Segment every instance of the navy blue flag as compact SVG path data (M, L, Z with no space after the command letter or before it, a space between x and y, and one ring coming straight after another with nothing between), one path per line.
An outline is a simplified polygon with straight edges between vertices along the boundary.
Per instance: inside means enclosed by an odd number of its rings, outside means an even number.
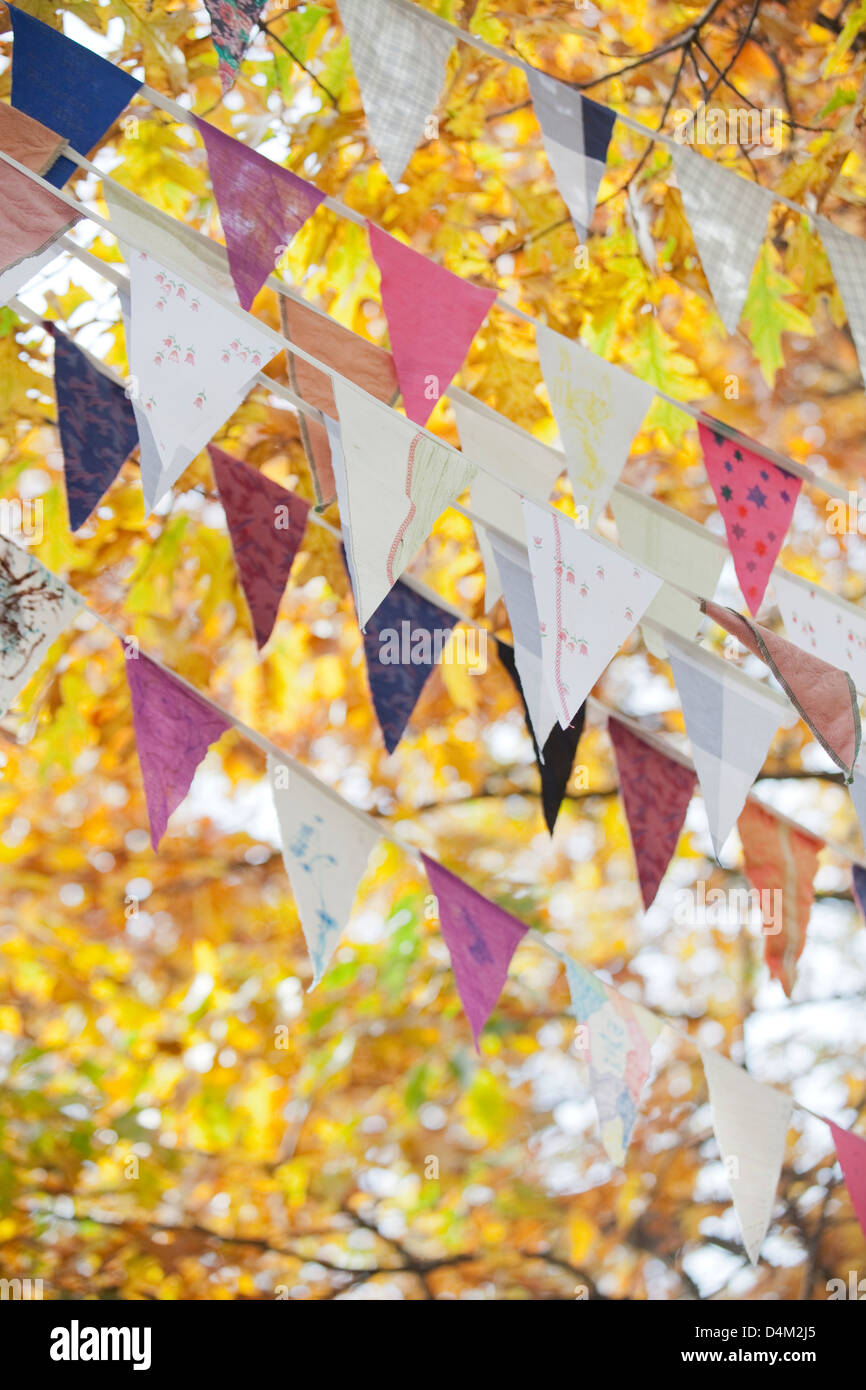
M92 51L9 4L14 39L12 65L11 104L63 137L70 146L84 156L89 154L141 87L142 82ZM68 158L59 158L44 176L54 187L61 187L75 171L76 165Z
M513 646L496 638L499 658L515 685L523 706L526 725L530 735L541 780L542 809L549 832L552 835L572 770L577 747L584 728L586 703L579 708L568 728L563 730L557 721L545 742L542 762L519 675L516 666Z
M866 917L866 870L860 865L855 863L852 867L853 887L853 892L854 898L863 916Z
M138 443L138 432L133 408L122 387L105 376L81 350L52 324L46 322L45 327L54 339L54 369L59 431L63 456L70 529L75 532L86 521L116 477L127 457Z

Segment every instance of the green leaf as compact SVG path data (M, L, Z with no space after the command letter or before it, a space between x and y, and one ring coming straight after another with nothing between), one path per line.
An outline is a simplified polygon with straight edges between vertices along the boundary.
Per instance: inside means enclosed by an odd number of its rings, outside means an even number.
M806 336L814 336L814 328L808 316L783 296L797 292L797 286L782 272L779 255L769 242L765 240L759 254L743 310L743 318L749 327L749 338L767 384L773 387L778 370L784 365L783 332L794 332Z

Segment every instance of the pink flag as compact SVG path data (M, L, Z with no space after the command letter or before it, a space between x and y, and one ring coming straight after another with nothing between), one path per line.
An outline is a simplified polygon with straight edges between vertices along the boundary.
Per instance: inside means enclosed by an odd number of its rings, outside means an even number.
M772 569L783 543L802 484L801 479L784 471L764 458L700 422L698 428L707 473L723 519L740 587L750 612L755 615L759 610Z
M152 847L157 849L171 814L185 798L197 768L210 746L231 726L204 701L143 655L129 653L126 665L127 677L132 699L134 727L150 822Z
M291 567L303 538L310 503L212 444L208 449L218 489L223 506L242 587L249 606L258 647L262 648L270 637Z
M473 338L496 297L496 290L479 288L442 267L367 222L372 252L380 272L382 302L389 330L392 353L407 416L422 427L465 358Z
M512 957L527 928L510 914L480 894L437 862L421 854L429 882L438 900L438 911L442 932L449 951L458 991L471 1026L477 1050L479 1037L501 993Z
M661 881L675 850L697 779L693 771L670 759L633 733L619 721L609 717L608 730L615 752L622 795L632 843L644 905L648 910L656 895Z
M828 1121L845 1182L854 1210L864 1234L866 1236L866 1142L863 1138Z
M229 265L242 308L249 310L257 293L296 233L326 195L296 175L196 116L196 125L205 145L213 189L225 238Z

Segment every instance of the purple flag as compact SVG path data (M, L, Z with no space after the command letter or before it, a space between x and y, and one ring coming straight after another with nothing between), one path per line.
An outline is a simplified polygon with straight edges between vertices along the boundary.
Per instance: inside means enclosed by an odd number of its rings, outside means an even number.
M862 915L866 918L866 870L860 865L856 863L852 865L853 894L855 901Z
M448 947L459 994L471 1026L477 1051L479 1037L501 993L513 954L527 930L526 926L503 909L484 897L437 862L422 854L427 877L438 901L438 912L443 936Z
M165 831L169 817L186 796L196 770L208 749L231 725L198 696L175 680L145 656L129 654L126 662L127 677L132 699L134 727L150 822L152 847L156 850Z
M225 238L229 265L241 306L248 311L256 295L295 234L326 196L312 185L200 118L195 116L195 123L205 145L213 189Z

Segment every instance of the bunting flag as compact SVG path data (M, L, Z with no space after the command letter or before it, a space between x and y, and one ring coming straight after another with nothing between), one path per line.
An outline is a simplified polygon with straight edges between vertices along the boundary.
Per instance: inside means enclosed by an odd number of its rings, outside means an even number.
M758 1083L744 1070L719 1054L700 1048L708 1086L714 1130L729 1181L746 1251L752 1264L756 1264L772 1213L782 1165L792 1108L791 1100L774 1088Z
M210 747L231 725L213 706L177 680L160 666L136 651L126 653L126 671L132 702L134 728L151 830L151 846L157 851L171 815L186 797L196 770Z
M26 257L4 271L0 272L0 306L5 306L18 291L36 277L42 270L47 268L63 254L64 249L51 243L47 248L38 254Z
M735 333L748 291L754 265L766 231L769 211L773 201L772 191L746 179L688 148L680 146L673 151L673 164L685 211L716 308L728 333Z
M211 39L218 58L218 68L223 94L233 85L245 53L251 41L254 30L266 0L203 0L211 20Z
M424 426L437 402L464 361L472 341L496 298L496 290L477 287L427 258L368 222L371 249L380 273L382 305L388 324L392 354L407 417Z
M438 913L443 937L448 948L458 991L473 1034L476 1050L480 1052L479 1038L503 989L512 957L527 929L523 923L483 896L426 854L421 855L429 882L438 903Z
M653 1044L663 1028L662 1021L641 1006L630 1001L618 991L609 988L573 960L566 957L566 972L571 998L571 1010L579 1025L576 1047L588 1063L590 1086L597 1110L603 1146L610 1160L618 1166L623 1166L638 1115L641 1094L651 1072Z
M702 608L709 618L734 636L751 652L765 662L781 685L797 711L828 755L843 771L850 782L861 745L861 726L858 702L853 682L849 675L733 610L702 600Z
M549 693L542 662L542 636L528 554L525 545L512 544L505 536L492 534L489 538L498 574L501 579L512 634L515 669L519 675L522 695L528 715L534 748L542 750L539 756L543 759L552 731L559 728L556 713Z
M776 730L785 717L781 702L774 692L747 678L742 672L695 644L687 645L668 640L671 665L705 805L713 847L717 859L767 755Z
M536 739L529 707L517 667L514 647L496 638L499 658L509 675L520 697L541 781L541 796L542 810L549 833L553 834L558 815L572 772L576 751L585 725L586 705L581 706L568 728L564 730L555 722L541 751Z
M280 304L284 336L383 403L393 404L400 393L392 356L383 348L362 338L307 304L281 295ZM335 500L336 490L327 431L324 425L300 412L298 417L301 434L311 469L318 508L323 508ZM289 381L292 388L307 402L333 420L338 416L330 376L292 353L288 353Z
M597 521L625 464L635 436L655 395L652 387L632 375L602 359L579 344L539 324L536 329L539 360L564 451L576 505L587 507L588 525Z
M786 631L797 646L808 652L813 652L832 665L851 674L857 691L866 695L866 613L820 587L787 572L777 570L773 576L773 584Z
M849 787L849 791L857 816L864 842L866 845L866 768L855 767L853 777Z
M738 828L744 854L745 876L760 896L766 962L772 977L779 980L786 995L790 997L795 979L797 962L803 950L814 894L814 881L822 841L781 821L769 811L752 801L746 803L738 819Z
M646 611L642 634L647 650L662 660L668 656L663 637L648 621L692 641L702 623L699 602L675 586L682 586L697 593L712 595L718 583L727 553L723 543L691 518L659 503L653 498L620 484L611 496L610 503L623 549L638 562L648 566L666 581Z
M52 323L46 321L43 325L54 341L54 379L70 529L75 532L85 523L113 482L128 456L138 444L138 432L133 408L122 387L99 370L95 363Z
M297 232L326 196L311 184L195 115L194 122L205 146L212 185L225 238L229 265L241 307L248 311L265 281Z
M134 378L129 377L127 389L136 424L139 443L139 461L145 516L152 510L158 500L171 484L162 485L163 467L150 424L150 418L145 410ZM131 341L130 312L130 300L128 291L122 286L118 291L125 334L127 344ZM179 450L176 460L179 477L195 455L191 454L184 460Z
M234 458L216 446L209 444L208 449L218 490L225 514L234 556L243 590L248 604L258 647L263 648L270 637L293 562L304 536L309 503L264 475L258 470Z
M195 233L190 227L142 200L114 181L106 181L102 186L102 193L109 211L112 229L118 241L132 247L147 248L149 255L160 264L171 267L184 278L202 284L216 295L233 302L235 291L225 248L218 243Z
M334 377L333 386L339 418L346 477L346 506L341 508L341 521L351 562L358 620L362 630L430 533L437 518L467 487L475 471L457 450L414 428L409 421L344 380Z
M78 595L47 570L31 555L0 536L0 716L5 715L38 668L48 650L81 609L82 601Z
M435 110L444 82L453 39L393 0L337 0L341 21L349 38L352 66L358 81L370 136L390 183L396 188L424 132L426 123Z
M650 571L639 568L629 557L593 537L553 510L544 510L524 497L523 502L531 572L540 623L543 670L561 727L566 728L661 586L662 580Z
M740 587L752 615L758 612L774 565L785 538L802 484L801 479L785 471L700 421L698 431L707 473L723 520Z
M866 1237L866 1142L863 1138L828 1121L843 1176L854 1211L864 1235Z
M667 756L636 735L625 725L611 717L608 721L608 731L615 752L621 793L635 859L644 907L648 909L656 897L661 881L674 854L697 781L695 773Z
M296 775L284 764L268 756L268 776L278 820L283 856L314 973L310 991L321 981L348 920L361 878L365 872L370 854L379 839L374 827L327 787L302 775Z
M100 141L141 87L142 81L11 4L9 8L13 32L11 105L61 134L66 144L86 157ZM60 158L44 176L58 189L71 177L77 166L69 158Z
M0 272L8 272L52 248L58 237L79 221L82 216L26 175L0 159L0 198L3 208L3 217L0 221ZM0 149L35 173L44 174L63 142L55 133L27 115L6 104L0 104Z
M44 177L65 145L65 138L13 106L3 103L0 107L0 149L18 162Z
M852 882L853 896L862 916L866 919L866 870L860 864L854 863L852 867Z
M861 237L852 235L823 218L818 218L818 224L822 241L827 252L834 278L839 289L848 317L850 328L859 360L862 379L866 384L866 245Z
M559 190L568 208L580 241L584 241L593 218L599 186L604 175L608 149L616 116L614 111L599 105L567 85L536 70L526 72L532 104L541 128L544 148Z

